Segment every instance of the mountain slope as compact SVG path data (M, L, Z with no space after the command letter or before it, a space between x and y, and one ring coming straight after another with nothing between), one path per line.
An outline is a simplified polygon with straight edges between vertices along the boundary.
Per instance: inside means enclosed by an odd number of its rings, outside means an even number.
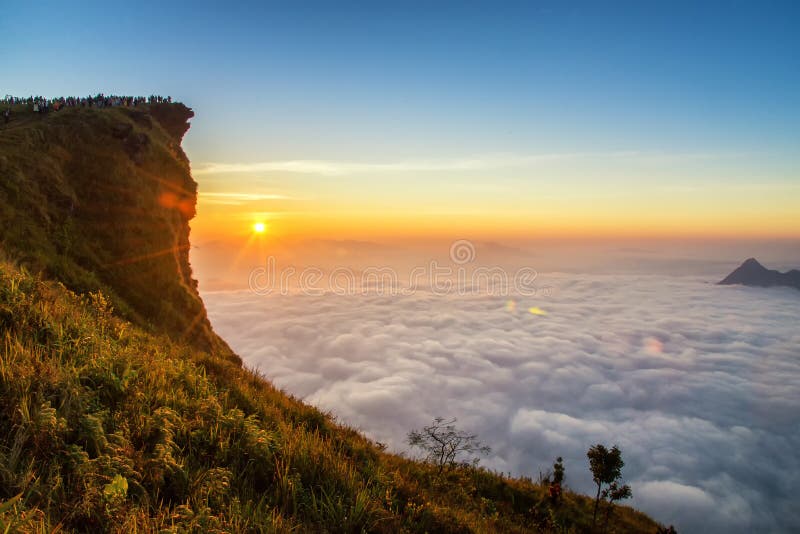
M210 327L188 265L188 221L194 211L196 186L179 143L192 111L176 105L127 109L70 109L43 117L24 114L0 134L0 241L4 258L0 263L0 530L15 532L288 532L480 532L585 531L592 520L592 499L567 492L560 506L551 506L545 486L472 468L457 468L439 477L434 467L392 454L332 418L278 390L245 367ZM614 530L621 532L655 532L653 520L626 507L614 507Z
M767 269L754 258L750 258L745 261L718 284L725 285L742 285L763 287L780 286L789 286L800 290L800 271L796 270L791 270L785 273L774 270Z

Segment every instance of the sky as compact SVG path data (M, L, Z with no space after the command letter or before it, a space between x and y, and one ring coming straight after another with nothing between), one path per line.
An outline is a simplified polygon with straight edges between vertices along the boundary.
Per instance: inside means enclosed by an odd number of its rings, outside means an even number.
M66 8L58 3L39 2L34 18L29 9L5 9L0 25L1 93L50 96L87 93L170 94L197 112L184 142L200 190L198 216L193 223L194 244L243 242L260 221L274 239L386 240L467 237L492 240L605 238L780 239L800 237L800 104L800 9L795 2L589 2L215 3L137 3L135 8L88 3Z

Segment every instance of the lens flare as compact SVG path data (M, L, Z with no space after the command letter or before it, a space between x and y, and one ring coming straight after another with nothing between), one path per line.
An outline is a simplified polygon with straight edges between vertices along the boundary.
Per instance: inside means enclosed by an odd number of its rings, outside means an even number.
M657 355L663 353L664 347L663 343L659 340L653 337L649 337L644 340L644 347L646 352L652 355Z

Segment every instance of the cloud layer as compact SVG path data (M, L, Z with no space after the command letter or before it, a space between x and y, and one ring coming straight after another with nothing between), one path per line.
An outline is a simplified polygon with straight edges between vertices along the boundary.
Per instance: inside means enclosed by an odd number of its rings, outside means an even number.
M800 513L794 505L800 482L800 333L795 327L800 311L800 294L791 290L720 287L694 277L550 275L546 281L556 290L547 298L521 299L512 306L504 299L488 296L435 296L423 291L409 296L260 296L247 292L206 293L204 297L215 328L251 367L258 368L279 386L329 411L398 451L404 451L406 431L426 424L435 416L458 417L460 426L481 436L494 449L484 466L532 477L547 469L557 455L564 456L568 486L589 493L592 484L584 451L594 442L619 443L626 463L623 473L634 489L633 505L686 532L787 531L800 529ZM539 307L548 315L532 315L527 309Z
M234 173L293 172L337 176L347 174L380 172L468 171L522 167L529 167L549 162L584 160L592 161L605 160L616 162L624 161L646 163L653 163L730 158L730 155L706 153L670 153L627 151L612 151L610 152L589 152L521 154L509 153L477 154L459 158L414 160L381 162L325 160L276 160L242 163L230 163L210 162L198 164L193 171L194 175Z

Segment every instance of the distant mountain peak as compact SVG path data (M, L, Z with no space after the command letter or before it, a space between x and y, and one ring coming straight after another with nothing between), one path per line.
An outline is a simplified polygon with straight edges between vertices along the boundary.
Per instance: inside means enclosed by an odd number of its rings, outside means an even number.
M792 270L784 273L774 270L767 269L757 260L751 257L746 260L736 269L718 284L725 285L732 285L736 284L740 285L764 287L777 286L789 286L800 290L800 271L796 270Z

